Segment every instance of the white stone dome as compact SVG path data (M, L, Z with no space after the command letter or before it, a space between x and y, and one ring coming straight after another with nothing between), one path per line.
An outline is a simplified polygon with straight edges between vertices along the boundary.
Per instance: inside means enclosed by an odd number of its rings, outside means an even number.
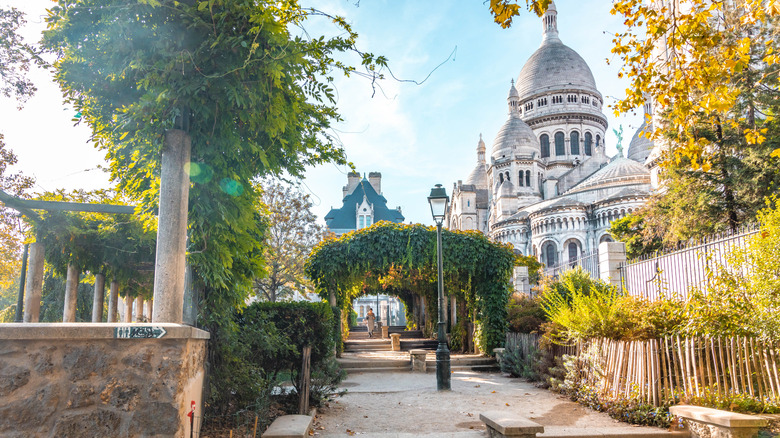
M522 101L540 93L545 93L557 90L578 90L585 91L599 95L593 75L589 67L585 61L577 52L565 45L557 38L545 39L542 45L529 59L522 68L517 80L516 87Z
M633 184L650 184L650 174L649 170L639 163L635 161L621 156L615 159L569 190L566 194L574 193L589 190Z
M492 157L497 160L503 158L512 156L516 153L528 155L539 153L540 149L539 142L533 131L516 113L512 113L509 118L501 128L496 136L491 153Z
M484 163L478 163L477 165L468 176L464 182L464 184L473 185L478 189L487 189L487 174Z
M627 153L627 158L636 161L640 163L644 163L652 150L654 146L653 141L648 137L652 130L652 124L648 124L645 120L642 124L636 131L629 145Z

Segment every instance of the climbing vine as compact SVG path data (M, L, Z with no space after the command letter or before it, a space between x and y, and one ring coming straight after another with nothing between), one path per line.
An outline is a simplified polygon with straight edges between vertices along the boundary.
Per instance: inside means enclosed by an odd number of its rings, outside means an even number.
M314 282L321 297L328 300L333 293L338 308L347 309L354 298L369 293L373 286L380 286L387 292L397 296L409 307L414 296L424 297L427 305L428 323L435 323L437 290L436 231L433 227L380 222L371 227L347 233L336 239L325 240L315 247L306 263L306 273ZM474 231L442 231L444 290L446 296L453 296L465 304L468 315L476 324L475 342L482 351L489 352L503 343L506 321L506 307L510 294L509 280L515 257L510 246L491 242L481 233Z

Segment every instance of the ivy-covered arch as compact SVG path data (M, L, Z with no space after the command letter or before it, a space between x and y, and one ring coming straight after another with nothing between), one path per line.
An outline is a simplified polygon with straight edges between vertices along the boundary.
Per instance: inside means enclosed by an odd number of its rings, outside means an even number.
M338 238L325 240L316 246L306 264L306 273L313 281L321 297L340 309L347 310L353 299L378 288L397 296L410 308L415 306L415 297L425 297L428 321L435 324L437 299L436 228L419 225L409 225L386 222L379 222L371 227L347 233ZM479 231L456 231L442 230L444 286L445 296L455 296L464 306L460 308L476 326L475 342L482 351L489 352L503 344L507 313L506 307L510 294L510 278L515 256L511 246L491 242Z

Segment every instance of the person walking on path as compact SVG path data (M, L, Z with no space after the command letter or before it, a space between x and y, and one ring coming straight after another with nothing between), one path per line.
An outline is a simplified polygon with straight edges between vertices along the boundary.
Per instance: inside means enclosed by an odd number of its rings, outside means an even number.
M374 336L373 335L374 328L375 324L375 315L373 312L372 308L369 307L369 309L366 316L366 323L369 336L370 337Z

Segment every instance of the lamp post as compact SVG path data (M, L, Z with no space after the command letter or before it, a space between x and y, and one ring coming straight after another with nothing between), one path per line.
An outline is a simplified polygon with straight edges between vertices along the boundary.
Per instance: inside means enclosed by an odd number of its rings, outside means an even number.
M447 208L448 198L446 191L441 184L437 184L432 190L428 198L434 220L437 226L437 249L438 271L438 347L436 353L436 364L437 386L437 390L451 390L451 375L450 352L447 345L445 330L444 313L443 279L442 256L442 226Z

